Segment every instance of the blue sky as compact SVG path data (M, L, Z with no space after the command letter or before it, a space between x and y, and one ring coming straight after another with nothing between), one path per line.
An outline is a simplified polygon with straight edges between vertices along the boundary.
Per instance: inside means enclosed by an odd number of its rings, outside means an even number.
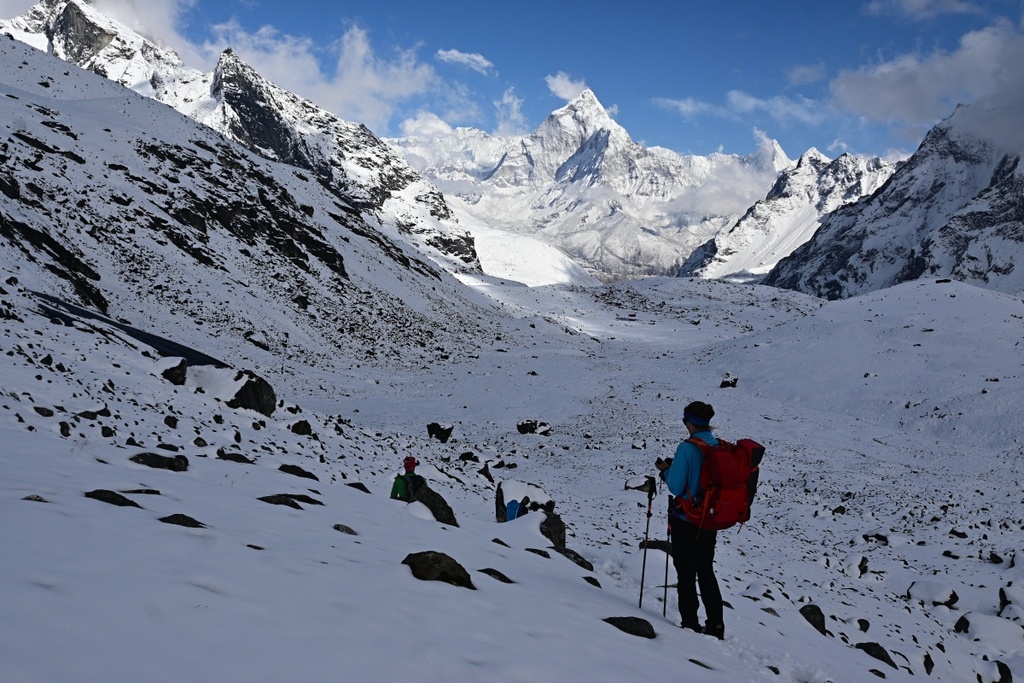
M513 2L316 0L138 0L134 9L124 7L129 0L94 0L176 48L189 66L211 70L221 49L229 46L267 77L347 119L362 122L382 136L442 131L454 126L472 126L494 133L527 132L587 86L637 141L686 153L751 153L761 135L776 138L794 159L812 146L833 157L845 151L883 156L913 151L929 127L950 113L957 102L970 102L1004 91L1024 92L1024 36L1022 0L844 0L840 2L737 0L702 2L632 0L607 9L584 1ZM12 17L34 4L26 0L0 0L0 15Z

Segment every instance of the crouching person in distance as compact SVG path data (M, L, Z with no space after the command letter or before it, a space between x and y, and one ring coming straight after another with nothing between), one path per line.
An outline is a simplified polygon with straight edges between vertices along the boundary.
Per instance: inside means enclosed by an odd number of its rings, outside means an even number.
M403 459L403 473L397 475L394 481L390 496L391 499L396 499L410 502L416 499L416 495L422 489L428 487L425 478L415 472L415 468L419 463L414 457L409 456Z

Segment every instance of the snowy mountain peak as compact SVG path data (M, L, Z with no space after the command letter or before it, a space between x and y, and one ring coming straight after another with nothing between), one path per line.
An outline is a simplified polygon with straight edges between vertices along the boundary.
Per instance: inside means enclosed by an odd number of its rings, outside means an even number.
M790 159L777 141L771 138L763 137L757 151L743 158L745 163L757 169L779 173L793 165L794 161Z
M552 112L534 135L537 139L555 141L559 145L579 147L600 131L606 131L613 137L625 144L631 141L624 128L615 122L593 92L586 88L582 93L562 107Z

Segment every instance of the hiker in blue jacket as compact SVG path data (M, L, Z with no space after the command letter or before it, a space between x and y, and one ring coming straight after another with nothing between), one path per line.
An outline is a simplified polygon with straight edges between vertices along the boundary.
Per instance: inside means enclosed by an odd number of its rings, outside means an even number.
M669 508L669 522L673 563L676 569L679 609L682 627L724 639L723 599L713 568L717 531L703 530L686 519L673 498ZM703 456L699 447L684 440L677 447L674 457L666 460L658 458L656 466L673 496L690 499L700 495L700 481ZM699 438L712 447L719 442L710 431L714 410L710 404L697 401L689 404L684 410L683 421L689 436ZM698 584L707 620L702 630L698 616Z

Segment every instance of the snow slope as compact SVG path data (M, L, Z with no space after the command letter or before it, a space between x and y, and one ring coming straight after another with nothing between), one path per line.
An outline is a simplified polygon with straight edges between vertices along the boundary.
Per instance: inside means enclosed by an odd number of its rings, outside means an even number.
M631 681L641 678L723 681L995 681L1024 676L1021 466L1024 302L963 283L924 280L836 303L773 288L666 277L611 285L527 287L464 271L455 279L409 257L398 243L364 222L327 220L332 202L289 167L260 159L160 105L3 38L0 235L0 533L3 618L0 622L0 681L349 679ZM718 574L729 605L724 642L680 630L672 594L664 605L665 554L638 549L647 522L645 495L625 487L676 448L683 406L693 399L714 403L721 436L756 438L768 447L753 520L719 536ZM258 185L288 192L313 214L262 214L250 242L211 222L205 260L187 256L204 243L168 217L163 230L147 227L168 206L197 209L224 191L258 199ZM536 512L506 525L493 521L497 482L550 495L567 527L567 546L591 563L588 569L551 549ZM459 526L438 524L424 506L388 500L392 478L407 453L453 509ZM475 589L418 580L402 560L421 551L443 551L467 569ZM265 413L234 404L246 368L266 378L276 395ZM317 234L330 248L309 253L306 270L272 229L281 225ZM653 626L655 639L630 636L602 620L638 616ZM187 470L155 469L138 461L141 453L187 458ZM100 297L93 302L57 270L74 266ZM649 536L663 538L665 491L658 491ZM141 507L115 506L84 494L115 491ZM524 419L548 423L548 436L518 432ZM132 257L168 265L159 271L127 269ZM449 442L428 437L427 424L451 425ZM328 267L332 250L343 257L347 280ZM193 359L178 385L170 380L183 356ZM311 305L307 310L286 288L298 282ZM823 617L823 634L804 617L816 607ZM196 160L174 175L171 159ZM298 507L260 500L283 494ZM139 148L183 156L140 156Z
M229 408L195 384L175 389L157 374L167 362L99 324L56 326L38 312L38 300L9 281L4 285L3 457L1 543L11 550L0 571L9 590L0 640L0 673L5 680L73 680L84 670L114 681L338 676L369 680L635 680L636 672L698 680L866 681L881 670L888 680L966 680L999 681L1000 669L1022 672L1020 461L1020 301L965 286L924 283L902 286L869 302L821 303L767 289L672 279L584 290L534 289L475 282L504 306L510 335L530 335L518 345L400 375L367 369L342 392L321 390L334 379L313 368L281 391L287 409L271 417ZM720 536L719 575L729 605L725 643L677 629L672 600L661 619L664 554L649 551L643 609L638 609L644 495L623 487L676 445L681 407L692 398L713 401L723 436L753 435L769 447L754 521ZM551 551L547 559L525 550L551 546L537 531L540 513L498 526L482 463L497 480L532 481L553 497L570 530L569 546L595 564L589 572ZM425 462L420 470L455 509L460 527L439 526L422 506L386 500L391 476L407 452ZM401 563L409 552L444 551L468 568L476 590L417 581ZM900 312L942 313L943 335L963 339L980 317L988 321L989 354L977 359L917 326ZM912 385L929 402L913 409L854 399L874 378L883 396ZM141 451L186 455L186 472L149 469L128 459ZM610 616L641 616L656 628L654 641L628 636L601 620ZM127 492L143 509L114 507L82 495L97 488ZM278 493L305 494L324 504L292 509L257 500ZM550 437L517 434L515 423L538 417L554 427ZM448 444L428 439L423 425L437 418L455 427ZM800 614L811 603L822 609L830 636L817 633ZM183 513L207 525L193 530L157 520ZM898 670L852 646L881 644ZM298 465L319 478L316 482L280 472L281 464ZM723 370L740 378L736 389L717 389ZM217 458L224 450L250 456L252 465ZM493 567L516 583L506 585L477 570ZM314 438L290 428L300 417L312 423ZM660 537L658 510L650 534Z

